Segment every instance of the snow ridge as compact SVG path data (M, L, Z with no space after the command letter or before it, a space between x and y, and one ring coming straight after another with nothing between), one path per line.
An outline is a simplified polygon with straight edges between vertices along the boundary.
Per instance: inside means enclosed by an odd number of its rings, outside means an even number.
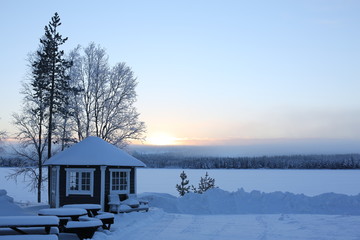
M3 189L0 189L0 216L11 216L26 215L23 210L19 206L15 204L13 198L8 196L7 193L7 191Z
M209 190L203 194L189 193L182 197L175 197L168 194L150 193L146 193L139 195L144 199L148 200L151 207L155 207L160 208L169 213L194 214L320 214L343 215L360 215L360 194L354 196L350 196L342 194L331 193L327 193L311 197L301 194L295 194L287 192L279 192L265 193L258 191L245 192L243 188L235 192L230 192L217 188Z

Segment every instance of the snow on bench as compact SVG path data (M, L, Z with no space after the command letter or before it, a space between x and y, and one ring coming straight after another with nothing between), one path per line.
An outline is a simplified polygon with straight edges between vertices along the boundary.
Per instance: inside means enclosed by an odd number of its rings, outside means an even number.
M70 221L66 224L65 228L67 229L72 228L87 228L98 227L102 226L102 222L100 220L96 219L92 218L94 219L83 221Z
M146 213L149 209L150 208L146 205L141 205L137 207L132 207L126 204L121 204L118 209L118 213L128 213L136 211L146 211Z
M143 201L141 200L139 201L134 194L129 194L127 199L123 201L120 201L119 196L116 194L111 194L107 196L109 200L108 204L110 208L109 210L110 212L123 213L127 213L135 211L146 211L146 213L149 209L148 205L148 201Z
M92 217L96 216L101 209L101 205L97 204L68 204L61 206L64 208L80 208L84 209L88 212L88 216L91 217Z
M78 218L78 217L83 215L87 215L87 211L85 209L79 208L50 208L46 209L41 209L38 211L38 215L47 216L69 217L74 217Z
M58 217L52 216L0 216L0 229L1 229L0 233L2 232L6 233L7 232L14 234L29 234L26 232L30 230L33 234L50 234L56 230L51 228L57 228L59 224L59 220Z
M45 227L17 227L17 230L16 230L9 228L0 228L0 235L10 235L29 234L59 234L59 228L57 227L50 227L50 229L46 229ZM19 229L21 232L21 233L18 231Z
M94 217L101 220L106 219L114 219L114 214L110 213L100 213Z
M110 213L100 212L101 213L97 213L99 214L95 216L96 219L100 219L102 222L103 223L102 228L108 230L110 230L111 224L114 224L114 214Z
M65 232L70 233L76 233L80 240L81 239L88 238L92 238L95 232L98 228L104 224L98 219L87 217L83 217L82 216L81 221L69 221L66 225L64 229Z
M15 226L22 227L27 227L46 226L58 226L59 222L59 221L58 217L54 216L0 216L0 227L4 228L5 227L11 227Z
M38 211L38 215L43 216L55 216L59 217L60 221L59 226L60 224L61 231L63 227L70 219L69 218L74 221L77 221L81 215L82 216L87 215L87 211L85 209L77 208L50 208L48 209L42 209Z
M0 240L58 240L58 236L56 235L0 235Z
M86 221L97 220L101 220L102 224L102 228L108 230L110 230L111 224L115 223L114 222L114 214L110 213L103 212L99 212L98 215L97 215L94 217L83 216L79 217L79 221Z
M97 204L67 204L62 206L64 207L62 208L80 208L92 210L99 210L101 209L101 205Z

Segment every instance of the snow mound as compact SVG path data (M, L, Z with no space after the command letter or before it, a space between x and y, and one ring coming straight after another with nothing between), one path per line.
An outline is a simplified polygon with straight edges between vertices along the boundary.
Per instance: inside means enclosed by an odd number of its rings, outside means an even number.
M7 193L7 191L3 189L0 189L0 207L1 211L0 212L0 216L13 216L26 215L23 210L22 208L15 204L13 198L8 196Z
M149 206L160 208L169 213L194 214L286 214L323 214L346 215L360 215L360 194L355 196L350 196L342 194L327 193L312 197L307 196L303 194L295 194L287 192L280 192L264 193L259 191L245 192L242 188L235 192L228 192L218 188L209 190L203 194L189 193L182 197L176 197L167 194L151 193L145 193L140 195L141 198L149 201Z

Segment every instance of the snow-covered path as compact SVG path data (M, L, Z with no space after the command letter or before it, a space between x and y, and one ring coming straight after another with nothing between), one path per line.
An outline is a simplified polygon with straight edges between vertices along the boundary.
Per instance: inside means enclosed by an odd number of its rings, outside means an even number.
M125 239L140 240L161 239L172 240L182 239L204 240L219 239L226 240L245 239L249 240L253 239L262 240L314 239L318 240L325 239L343 240L360 239L360 216L318 215L283 214L249 215L196 215L176 214L166 213L159 209L152 209L147 213L133 213L120 215L116 216L116 222L112 228L111 232L97 232L93 238L97 240L120 240Z

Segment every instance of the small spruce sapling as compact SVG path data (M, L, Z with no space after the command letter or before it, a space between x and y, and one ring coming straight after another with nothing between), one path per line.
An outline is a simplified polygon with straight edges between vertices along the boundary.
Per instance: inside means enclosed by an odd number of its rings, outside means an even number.
M206 172L204 179L202 176L201 178L197 189L192 185L191 187L194 192L194 193L198 193L201 194L205 192L210 189L215 188L215 179L209 177L208 173Z
M184 171L180 174L181 181L180 185L178 184L176 184L176 188L180 195L180 196L184 196L187 193L189 193L190 186L186 186L189 184L189 180L187 180L187 176Z

